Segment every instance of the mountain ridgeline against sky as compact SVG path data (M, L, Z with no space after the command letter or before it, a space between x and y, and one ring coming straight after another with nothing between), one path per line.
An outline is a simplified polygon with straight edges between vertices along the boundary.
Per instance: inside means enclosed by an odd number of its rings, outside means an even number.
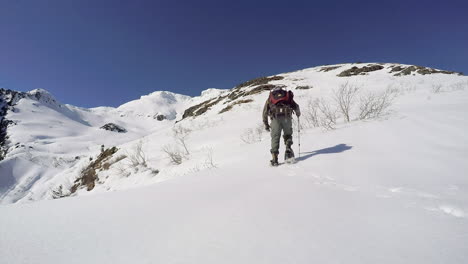
M196 96L206 87L230 88L240 82L262 76L320 65L364 61L382 61L421 65L447 70L468 72L466 47L468 43L466 31L468 2L460 0L438 1L329 1L247 1L243 0L224 2L209 0L195 1L153 1L143 0L114 2L110 0L88 1L49 0L46 5L41 1L21 1L3 1L0 11L0 36L6 36L0 44L0 57L6 62L0 65L0 87L7 87L24 92L39 87L45 88L62 102L87 108L105 105L115 107L156 90L169 90L176 93Z

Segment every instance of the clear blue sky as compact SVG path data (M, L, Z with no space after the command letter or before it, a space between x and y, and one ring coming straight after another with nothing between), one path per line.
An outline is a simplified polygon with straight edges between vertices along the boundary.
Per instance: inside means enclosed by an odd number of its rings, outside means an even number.
M102 106L116 106L157 90L166 90L189 95L197 95L206 88L230 88L244 81L257 77L291 71L313 66L346 62L396 62L420 65L468 73L468 1L358 1L221 1L65 0L0 0L0 87L24 91L40 88L48 90L63 102L85 107Z

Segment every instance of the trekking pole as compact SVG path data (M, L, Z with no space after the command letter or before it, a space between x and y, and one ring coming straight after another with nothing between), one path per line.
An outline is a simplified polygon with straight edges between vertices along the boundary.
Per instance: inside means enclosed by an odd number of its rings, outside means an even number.
M300 143L300 119L298 115L298 148L299 148L298 152L298 156L300 159L300 153L301 155L300 148L301 144Z

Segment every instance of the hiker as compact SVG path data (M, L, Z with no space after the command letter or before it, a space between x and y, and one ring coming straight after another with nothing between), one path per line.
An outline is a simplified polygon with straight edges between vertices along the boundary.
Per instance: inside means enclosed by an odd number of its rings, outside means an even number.
M298 104L293 99L293 95L292 91L286 91L280 87L276 87L270 91L269 97L266 102L263 111L263 122L267 131L271 131L271 148L272 160L270 161L272 166L278 166L278 158L281 133L283 129L283 137L286 148L285 155L285 161L287 162L294 161L294 153L291 147L293 143L292 138L293 129L292 128L292 115L293 111L299 118L300 114L300 109ZM268 115L271 120L271 128L268 122Z

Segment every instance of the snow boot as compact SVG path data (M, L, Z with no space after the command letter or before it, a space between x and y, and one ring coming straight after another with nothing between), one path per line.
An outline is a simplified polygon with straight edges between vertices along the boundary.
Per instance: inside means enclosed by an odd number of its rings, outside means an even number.
M286 149L284 158L286 163L293 163L295 162L295 158L294 153L292 149L292 148L289 147L287 148Z
M272 160L270 160L271 167L272 166L277 166L279 165L278 160L278 153L272 153Z

